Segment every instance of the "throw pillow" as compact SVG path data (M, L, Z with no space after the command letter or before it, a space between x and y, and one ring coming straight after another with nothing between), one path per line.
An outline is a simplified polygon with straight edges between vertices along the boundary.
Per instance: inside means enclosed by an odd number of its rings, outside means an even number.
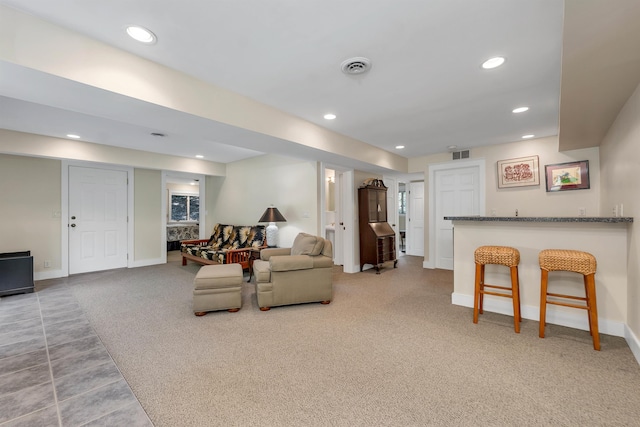
M324 240L316 236L305 233L299 233L295 239L291 248L291 255L307 255L316 256L320 254L324 246Z

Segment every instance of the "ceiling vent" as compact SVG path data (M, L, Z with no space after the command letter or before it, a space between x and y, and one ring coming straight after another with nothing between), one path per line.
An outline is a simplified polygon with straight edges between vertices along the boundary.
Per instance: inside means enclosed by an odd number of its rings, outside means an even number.
M369 59L362 57L355 57L346 60L342 62L341 67L343 73L348 74L355 75L362 74L368 71L371 67L371 62Z
M453 151L452 154L452 159L454 160L465 159L469 158L469 150L464 150L460 151Z

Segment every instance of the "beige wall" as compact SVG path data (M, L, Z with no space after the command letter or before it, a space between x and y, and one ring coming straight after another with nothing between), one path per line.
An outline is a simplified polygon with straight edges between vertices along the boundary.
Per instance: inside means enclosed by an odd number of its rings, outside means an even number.
M578 208L585 208L587 216L600 216L599 196L600 192L599 148L592 148L558 153L558 137L550 137L526 141L475 148L470 152L472 160L485 159L486 199L486 211L482 214L490 216L492 209L496 209L496 216L514 216L517 208L519 216L578 216ZM567 191L555 193L546 192L544 165L567 162L577 160L589 160L590 176L590 189ZM540 185L516 188L497 189L497 161L506 159L530 156L539 155ZM410 172L425 172L425 200L429 200L428 189L429 185L428 169L429 165L451 162L451 154L439 154L410 160ZM425 259L429 259L429 226L427 217L425 227ZM428 213L428 206L424 209Z
M212 176L206 176L205 179L205 200L204 223L200 222L200 229L205 231L204 235L207 237L213 234L213 227L216 222L223 222L216 220L216 208L221 203L222 188L226 180L226 177ZM255 224L255 219L254 221L249 224ZM201 210L201 220L203 217Z
M558 152L558 142L557 137L552 137L524 142L498 145L480 148L473 151L473 157L484 157L486 161L486 215L490 215L492 209L496 209L497 216L513 216L517 208L520 216L579 216L579 208L585 208L587 216L599 216L600 175L599 170L599 148L594 148L562 152ZM590 189L556 192L546 192L544 165L568 162L589 159ZM540 179L540 185L536 186L502 189L497 189L497 161L505 159L529 156L539 155Z
M163 255L161 251L166 249L166 237L162 233L162 210L161 171L144 169L134 169L134 253L133 258L134 262L146 260L160 259Z
M612 125L600 147L601 159L601 175L602 195L600 199L600 208L602 212L610 212L614 205L623 205L624 215L633 217L640 209L640 181L637 176L640 165L640 86L638 86ZM627 268L628 284L627 307L628 316L627 323L637 345L640 338L640 234L636 232L637 222L629 227L628 257Z
M225 179L217 179L207 182L207 202L208 208L207 223L210 228L217 222L222 223L241 225L257 224L265 209L273 204L283 215L287 221L277 224L279 231L280 247L291 246L296 235L301 231L313 234L319 233L319 219L318 214L319 204L318 163L276 155L266 155L250 159L227 164L227 173Z
M32 158L0 154L0 218L0 236L0 252L9 252L30 250L34 258L34 274L46 271L60 270L61 266L60 246L61 242L61 161L39 158ZM51 261L50 267L44 268L44 260Z

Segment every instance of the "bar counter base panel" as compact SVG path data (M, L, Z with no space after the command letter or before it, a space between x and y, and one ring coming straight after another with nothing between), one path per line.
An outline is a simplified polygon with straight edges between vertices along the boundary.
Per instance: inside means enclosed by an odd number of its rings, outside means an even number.
M626 326L627 314L627 238L629 221L593 221L586 222L572 221L499 221L464 219L449 218L454 220L454 290L451 304L473 308L475 272L474 251L478 246L489 245L516 247L520 252L521 260L519 265L520 283L521 317L539 322L541 276L538 258L539 252L544 249L573 249L589 252L596 257L598 266L595 277L598 299L599 328L601 333L628 338L630 333ZM548 307L546 323L589 331L588 316L583 311L559 306ZM557 292L571 294L584 288L582 277L574 273L557 271L549 274ZM511 302L487 296L483 310L513 316ZM489 264L486 269L487 280L506 286L510 284L510 275L503 270Z

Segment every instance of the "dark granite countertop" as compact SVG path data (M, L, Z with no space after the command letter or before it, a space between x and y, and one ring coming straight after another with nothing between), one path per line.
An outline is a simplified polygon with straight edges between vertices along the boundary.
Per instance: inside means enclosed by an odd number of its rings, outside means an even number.
M511 217L463 216L445 216L444 220L463 221L475 221L508 222L558 222L587 223L633 223L633 217L550 217Z

